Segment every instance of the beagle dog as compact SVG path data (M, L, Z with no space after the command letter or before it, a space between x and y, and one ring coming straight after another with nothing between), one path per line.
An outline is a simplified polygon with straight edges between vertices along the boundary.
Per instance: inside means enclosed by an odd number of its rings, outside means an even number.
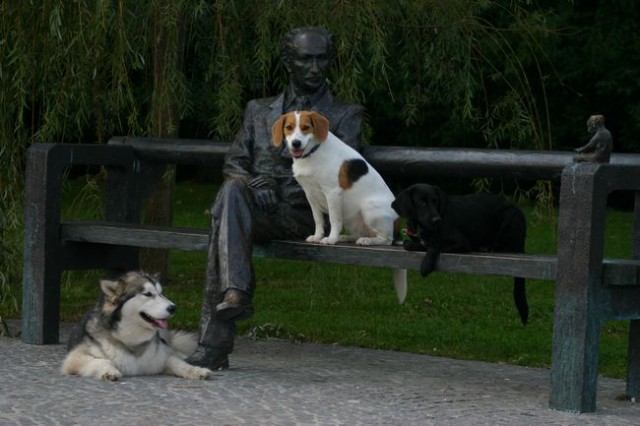
M296 111L282 115L274 124L272 128L273 143L278 148L284 141L293 158L292 168L294 176L303 189L311 208L315 224L315 233L307 238L307 242L326 244L334 244L338 242L354 242L358 245L392 245L394 235L394 224L399 216L390 206L395 197L380 175L360 154L329 131L329 122L327 118L313 111ZM394 282L399 301L403 302L406 295L406 270L397 268L394 272ZM325 214L329 215L330 229L329 235L325 236Z

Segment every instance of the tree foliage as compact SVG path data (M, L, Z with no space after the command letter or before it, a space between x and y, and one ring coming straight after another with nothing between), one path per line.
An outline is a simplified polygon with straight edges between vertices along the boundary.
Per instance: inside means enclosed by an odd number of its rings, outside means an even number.
M601 0L594 2L515 0L313 0L3 0L0 5L0 181L2 258L5 264L17 264L19 249L7 233L20 227L24 154L30 144L40 142L104 143L113 135L178 134L182 137L202 137L230 140L240 124L247 99L275 94L288 81L279 58L281 36L295 26L325 26L336 35L338 53L329 84L339 98L366 105L368 144L546 149L569 148L583 144L585 118L594 112L605 113L622 149L630 149L639 124L638 70L638 7L634 0ZM160 33L165 35L162 61L154 61ZM1 283L15 279L3 264L0 274ZM160 120L162 110L172 112Z

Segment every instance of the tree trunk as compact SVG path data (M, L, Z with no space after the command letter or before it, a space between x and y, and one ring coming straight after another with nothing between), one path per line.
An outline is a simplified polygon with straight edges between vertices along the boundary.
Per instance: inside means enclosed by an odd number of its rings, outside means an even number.
M178 132L177 101L171 94L170 80L167 76L168 67L183 67L184 29L182 11L178 20L177 38L173 32L162 24L161 10L157 9L154 13L153 70L154 81L152 103L152 116L151 120L154 136L165 138L176 137ZM172 221L172 212L176 170L175 165L172 165L153 170L152 175L159 177L151 193L145 201L144 210L144 223L152 225L170 225ZM140 252L140 265L142 269L152 273L160 273L164 280L168 275L168 266L169 250L142 248ZM178 60L174 63L169 63L168 58L172 57L171 49L175 49Z

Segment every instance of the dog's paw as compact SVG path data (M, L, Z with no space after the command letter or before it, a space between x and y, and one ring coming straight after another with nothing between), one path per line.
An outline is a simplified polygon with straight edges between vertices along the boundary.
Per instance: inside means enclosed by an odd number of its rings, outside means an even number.
M307 237L306 242L313 243L317 243L321 241L323 236L321 235L311 235Z
M432 273L435 269L437 258L437 257L430 256L428 252L424 257L421 263L420 270L421 275L424 279L425 278Z
M320 240L320 244L327 245L333 245L337 243L339 239L339 237L335 237L330 236L323 238Z
M418 240L410 239L412 240L407 240L403 241L403 248L408 251L426 251L426 249L422 243Z
M359 237L355 242L356 245L365 246L376 246L391 245L393 240L382 237Z
M101 380L111 382L115 382L119 380L122 376L122 374L119 370L115 369L110 369L104 372L103 372L101 376L100 375Z
M373 240L372 238L362 237L360 238L358 238L355 242L356 245L365 246L373 245Z
M188 379L197 380L208 380L212 378L214 373L210 369L196 366L191 366L184 376L184 378Z

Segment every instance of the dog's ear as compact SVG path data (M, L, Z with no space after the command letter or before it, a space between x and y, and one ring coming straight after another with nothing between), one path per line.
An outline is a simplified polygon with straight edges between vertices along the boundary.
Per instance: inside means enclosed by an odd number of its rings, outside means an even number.
M438 186L434 186L438 199L437 206L437 210L440 214L446 210L448 202L448 197L446 193L439 187Z
M324 141L327 139L329 131L329 122L327 118L317 112L311 111L310 114L310 118L313 124L315 137L320 141Z
M285 118L285 115L283 115L272 125L272 139L275 146L278 147L282 144L284 135L283 130Z
M400 216L406 218L411 217L414 211L413 204L413 191L412 187L410 187L402 191L401 191L392 203L391 206L396 212Z
M123 281L117 280L103 279L99 281L102 292L106 295L109 300L115 299L120 292L121 292L124 285Z

